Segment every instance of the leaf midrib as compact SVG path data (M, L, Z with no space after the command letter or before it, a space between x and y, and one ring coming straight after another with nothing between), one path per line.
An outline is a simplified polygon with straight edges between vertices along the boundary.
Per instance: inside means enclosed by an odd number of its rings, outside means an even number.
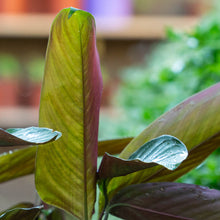
M86 151L87 151L86 146L85 129L85 125L86 121L85 116L86 113L85 112L86 101L85 100L85 79L83 66L84 66L83 46L82 43L82 25L81 21L77 16L79 27L79 34L80 50L81 64L82 82L83 106L83 149L84 155L83 159L84 163L84 168L83 172L84 180L84 214L85 220L88 220L88 212L87 195L87 168Z
M161 215L161 217L170 217L181 220L193 220L190 218L188 218L175 215L170 214L165 212L157 211L152 209L144 208L138 206L125 203L117 203L113 205L108 208L108 213L109 213L111 209L118 206L122 206L131 208L141 211L145 211L143 212L149 213Z

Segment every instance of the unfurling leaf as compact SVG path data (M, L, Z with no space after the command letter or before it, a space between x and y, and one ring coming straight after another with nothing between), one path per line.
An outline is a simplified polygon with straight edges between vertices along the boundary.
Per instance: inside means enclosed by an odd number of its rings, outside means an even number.
M159 182L155 183L138 184L126 187L117 193L110 202L107 208L107 212L108 212L123 219L132 220L141 220L145 219L152 220L194 220L192 219L201 220L216 220L220 219L220 191L207 188L195 185L179 183Z
M51 141L57 140L61 137L61 133L57 131L54 131L51 129L46 128L42 127L30 127L26 128L11 128L6 130L0 129L0 146L11 146L28 145L32 145L45 144Z
M130 156L127 160L115 157L108 154L105 154L101 163L98 174L100 179L104 179L111 178L124 175L148 168L158 165L161 165L170 170L176 169L179 164L184 160L185 160L188 154L186 146L182 142L176 138L172 136L168 135L163 135L146 143L142 146Z
M38 146L37 155L35 179L37 191L43 201L50 204L66 210L71 213L77 218L82 219L89 219L93 212L96 195L96 186L98 131L99 112L101 99L102 81L96 44L95 31L95 21L91 14L84 11L71 8L66 8L61 11L55 19L52 26L47 49L45 72L44 77L41 95L39 118L39 122L40 126L46 126L61 131L63 136L59 141L49 144L46 149Z

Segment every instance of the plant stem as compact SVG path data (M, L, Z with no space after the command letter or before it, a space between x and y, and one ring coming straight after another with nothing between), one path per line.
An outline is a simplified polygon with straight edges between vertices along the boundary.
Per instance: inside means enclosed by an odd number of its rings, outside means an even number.
M99 218L99 220L102 220L103 216L105 216L104 220L107 220L108 218L108 213L105 214L105 211L108 204L108 203L107 186L106 188L108 180L109 179L104 179L106 180L102 180L101 189L102 192L104 196L105 202L103 210Z

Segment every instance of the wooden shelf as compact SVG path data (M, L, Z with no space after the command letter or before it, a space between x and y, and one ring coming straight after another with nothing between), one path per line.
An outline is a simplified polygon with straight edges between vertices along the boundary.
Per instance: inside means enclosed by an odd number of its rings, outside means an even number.
M97 38L106 39L163 39L165 36L164 30L166 26L169 26L180 29L189 29L197 23L200 17L192 16L134 16L132 17L106 18L96 18L97 34ZM49 33L50 27L55 16L56 15L50 14L28 14L14 15L0 14L0 37L18 37L27 38L47 38Z
M37 126L38 124L38 114L39 116L38 110L39 112L38 107L24 107L20 106L10 107L0 106L0 128L7 128L20 127ZM117 109L109 107L103 107L102 105L101 110L102 114L107 115L111 117L115 117L121 114L121 112Z
M0 107L0 126L1 128L18 127L37 126L38 122L38 110L37 108L29 107Z

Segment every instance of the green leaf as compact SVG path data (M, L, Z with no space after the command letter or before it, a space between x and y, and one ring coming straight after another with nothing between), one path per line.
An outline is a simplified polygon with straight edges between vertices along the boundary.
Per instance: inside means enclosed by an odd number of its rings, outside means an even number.
M35 169L36 146L32 146L34 147L30 147L18 150L10 151L8 153L4 153L0 155L0 182L3 182L19 177L33 173Z
M0 214L0 219L3 220L13 220L17 219L22 220L34 220L39 216L40 212L43 207L44 206L39 206L33 207L33 204L29 203L22 203L17 205L16 205L5 211L1 213Z
M39 119L40 126L48 126L62 132L62 139L47 145L47 148L38 147L36 166L36 188L42 200L47 203L58 207L71 213L80 219L89 219L93 212L96 195L96 184L98 132L99 111L101 99L102 81L96 44L95 33L95 23L92 15L84 11L68 8L62 10L55 19L52 26L47 51L45 72L41 96Z
M148 142L143 145L128 158L127 160L115 157L108 154L105 154L101 163L98 174L100 179L104 179L111 178L124 175L155 166L159 164L170 170L176 169L183 160L185 160L188 154L186 147L181 141L176 138L169 135L163 135Z
M129 138L116 139L108 140L99 141L98 146L98 156L103 156L106 152L113 155L121 153L124 148L128 145L133 138L129 137Z
M34 147L30 147L18 150L11 151L0 154L0 183L3 182L19 177L34 173L35 168L36 146L32 146ZM105 153L103 152L108 152L112 154L116 154L121 152L121 151L129 142L132 138L127 138L123 139L119 139L103 141L99 141L98 144L98 155L101 156Z
M120 158L125 159L129 158L131 154L135 152L138 148L151 139L164 134L168 134L176 137L182 141L187 147L189 154L188 158L174 171L170 171L160 166L156 166L145 170L130 174L126 176L113 178L108 185L108 195L110 198L120 189L126 186L139 183L152 182L156 182L173 181L197 166L210 154L219 147L220 139L220 116L218 118L220 106L220 83L219 83L191 97L160 117L148 127L138 136L132 140L120 155ZM100 196L101 210L104 203L104 197Z
M44 144L58 139L61 137L61 133L57 131L53 131L52 129L35 127L30 127L26 128L11 128L6 130L0 129L0 146L14 146L27 145L31 145Z
M153 220L157 219L164 220L180 219L187 220L197 219L198 220L209 220L220 219L220 191L199 186L190 184L174 183L164 182L158 183L150 183L140 184L129 186L123 189L116 194L109 204L107 208L108 212L119 217L123 219L132 220L140 220L144 219Z
M42 211L42 215L43 213L44 217L43 219L50 220L62 220L66 218L63 217L64 211L54 207L50 207L49 209L43 209Z

